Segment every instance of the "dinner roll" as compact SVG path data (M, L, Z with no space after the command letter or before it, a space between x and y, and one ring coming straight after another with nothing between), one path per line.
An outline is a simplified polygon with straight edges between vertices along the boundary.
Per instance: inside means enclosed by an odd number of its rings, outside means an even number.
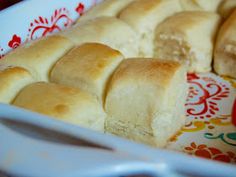
M90 9L78 19L78 22L85 20L93 19L94 18L103 16L107 16L116 17L123 8L127 6L130 2L135 1L133 0L104 0L104 1L100 3L95 6L94 6Z
M227 18L228 18L231 13L232 13L236 6L236 0L224 0L222 4L221 4L219 8L219 12L222 17L226 19Z
M80 88L89 92L96 96L100 101L103 101L104 93L106 88L106 84L108 83L110 77L115 69L124 58L120 52L109 47L105 45L96 43L86 43L82 45L75 48L68 53L59 60L56 64L52 71L50 81L57 83Z
M218 9L223 0L180 0L181 5L183 9L183 10L188 11L200 11L198 10L211 11L216 12Z
M185 67L177 62L171 61L145 58L147 59L131 59L123 60L114 74L109 85L106 98L105 109L108 115L108 116L105 122L105 131L124 137L140 142L160 147L162 147L166 145L168 139L176 133L185 122L185 103L187 92L186 71Z
M181 10L181 8L178 0L135 0L135 1L131 3L125 8L121 11L119 18L121 19L130 25L139 35L139 56L150 57L154 56L153 55L153 32L157 25L161 22L166 18Z
M9 65L22 67L28 70L33 76L36 80L41 81L48 81L48 76L52 66L53 66L58 59L66 53L69 49L73 47L73 44L69 40L64 37L60 36L51 36L43 38L30 42L20 46L5 56L0 62L1 65Z
M15 97L22 88L29 84L33 82L34 80L29 72L23 68L0 65L0 102L3 103L8 103L12 102Z
M234 10L234 11L230 16L224 23L220 29L217 39L214 55L214 69L218 74L223 75L229 76L235 78L236 78L236 10Z
M162 59L171 59L185 63L188 65L188 72L206 72L211 71L211 65L213 52L213 48L215 36L220 22L220 18L218 14L211 12L199 11L187 12L181 12L169 18L159 25L155 32L155 44L154 57Z
M118 19L114 17L99 17L94 19L76 24L76 25L60 34L71 40L74 44L79 45L80 45L87 42L93 42L102 43L120 51L125 57L137 56L138 52L138 38L136 37L136 33L133 31L131 27L121 20Z
M102 108L96 98L90 94L81 90L51 83L38 82L27 86L20 92L14 101L13 105L28 109L33 111L57 118L64 121L86 127L96 130L103 131L104 127L104 120L106 116Z

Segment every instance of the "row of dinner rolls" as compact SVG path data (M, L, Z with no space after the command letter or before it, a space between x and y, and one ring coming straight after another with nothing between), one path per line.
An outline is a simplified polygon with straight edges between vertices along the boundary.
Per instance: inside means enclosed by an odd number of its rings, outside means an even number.
M111 133L134 140L156 146L161 147L165 146L168 139L176 133L184 123L185 119L185 112L184 105L187 93L186 70L185 65L173 61L144 58L133 58L125 59L120 52L102 44L94 43L86 43L73 48L68 52L59 58L51 68L48 77L49 82L36 82L36 80L25 83L23 87L14 90L15 98L10 101L11 104L40 113L54 117L58 119L92 129ZM45 37L44 41L51 40L52 37ZM7 69L3 69L2 73L7 72ZM23 78L17 78L19 82ZM36 41L35 43L31 45L37 45ZM11 77L8 82L12 81ZM6 87L5 91L8 91Z
M217 33L223 21L220 17L221 15L227 22L227 18L231 13L236 5L235 0L143 0L121 1L106 0L88 11L81 19L93 18L91 14L97 14L93 17L110 16L114 16L122 20L132 27L132 28L137 34L139 42L139 50L136 55L140 57L152 57L173 59L178 61L185 62L189 67L188 72L206 72L212 70L213 57L218 55L214 54L215 42L217 38ZM222 72L222 70L232 70L227 66L235 67L235 63L229 62L231 64L223 65L224 69L220 70L216 67L213 69L219 74L227 75L231 77L236 77L232 72ZM213 66L220 66L219 59L216 59ZM81 23L80 18L77 23ZM186 11L193 11L191 12L184 12ZM117 6L116 10L113 9ZM233 24L231 28L234 28Z
M92 18L92 16L88 15L88 20L80 20L72 27L58 34L61 37L57 37L50 42L50 47L41 51L45 53L49 52L51 64L62 54L66 53L73 45L80 45L86 42L95 42L104 44L120 51L126 58L135 57L153 57L161 59L165 59L174 60L186 64L189 72L207 72L212 71L213 56L215 58L214 63L214 69L218 74L227 75L232 77L236 77L232 72L227 72L230 68L235 67L235 60L232 54L227 60L223 60L224 65L221 67L222 59L217 58L219 57L215 41L223 35L227 33L224 29L225 24L229 24L227 28L234 29L234 23L227 23L231 18L227 18L225 22L221 25L221 20L220 15L215 12L206 11L184 11L179 0L135 0L127 2L121 1L119 2L110 0L107 0L88 11L88 14L93 13L97 12L97 18ZM11 61L18 66L27 67L34 75L41 72L46 73L42 70L47 70L51 65L41 68L44 63L37 59L33 60L33 64L38 61L40 61L36 68L30 64L32 57L30 53L34 53L32 48L29 43L22 52L12 52L6 56L7 64ZM48 81L47 75L38 76L38 80ZM208 6L215 4L219 4L219 1L213 1L209 0ZM114 11L113 15L119 18L114 17L109 13L102 14L103 10L109 12ZM33 58L37 58L44 55L39 49L40 54ZM41 42L40 46L49 45L44 42ZM218 30L222 29L220 35L218 35ZM50 52L54 52L54 56L50 56ZM19 61L21 55L25 58ZM202 1L195 1L202 5ZM86 14L81 17L86 19ZM44 61L49 61L45 56ZM27 58L24 53L28 53ZM57 52L56 47L61 53ZM234 35L232 32L228 35ZM231 16L235 16L234 12ZM118 9L114 10L115 6ZM219 47L219 42L216 43ZM64 47L64 50L59 50Z
M118 17L124 8L125 9L128 5L133 6L131 3L134 2L134 4L140 4L138 3L144 4L142 7L138 6L135 7L142 9L144 7L146 7L144 12L142 11L141 10L141 14L146 12L149 11L150 5L146 5L145 3L149 3L149 1L155 6L155 1L150 0L141 1L143 0L103 0L103 2L98 4L97 5L93 7L81 17L76 22L80 22L84 20L87 20L103 16ZM215 12L219 11L220 13L224 14L228 13L233 6L235 6L234 1L235 0L170 0L174 3L178 3L177 8L180 6L182 10L187 11L210 11ZM162 3L161 0L156 0L157 3ZM169 3L171 2L166 2Z

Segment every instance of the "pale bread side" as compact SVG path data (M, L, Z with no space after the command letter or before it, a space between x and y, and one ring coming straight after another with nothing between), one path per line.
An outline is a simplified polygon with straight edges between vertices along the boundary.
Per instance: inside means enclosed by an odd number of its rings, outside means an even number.
M214 55L214 70L220 75L224 75L236 78L236 9L224 23L221 27L218 35L217 38Z
M108 115L105 125L106 131L132 140L160 147L165 146L169 138L175 134L185 122L185 105L184 107L187 92L186 71L185 67L176 62L148 58L144 59L131 59L123 60L114 74L108 88L105 105L105 109Z
M142 57L153 57L153 49L154 31L157 26L165 19L170 16L175 14L177 12L181 11L181 7L178 0L135 0L122 10L119 16L120 19L124 21L128 24L138 33L139 41L139 56Z
M162 59L169 59L185 63L188 67L188 72L208 72L212 70L211 66L213 55L213 51L215 40L216 35L220 24L220 16L214 12L198 11L188 11L184 12L181 12L169 18L162 23L158 26L155 32L155 40L154 57Z

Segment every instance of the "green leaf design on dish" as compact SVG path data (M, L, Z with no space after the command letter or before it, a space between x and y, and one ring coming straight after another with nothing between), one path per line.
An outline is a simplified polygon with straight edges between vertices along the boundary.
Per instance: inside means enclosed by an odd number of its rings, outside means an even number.
M230 133L226 134L227 138L234 140L236 140L236 132L232 132L234 133Z
M228 133L224 134L226 133L221 133L218 135L213 136L215 135L211 133L205 133L204 136L205 138L210 139L219 139L223 141L225 143L232 146L236 146L236 132L230 132L232 133ZM232 141L235 141L235 143L232 143ZM229 141L230 139L230 143Z

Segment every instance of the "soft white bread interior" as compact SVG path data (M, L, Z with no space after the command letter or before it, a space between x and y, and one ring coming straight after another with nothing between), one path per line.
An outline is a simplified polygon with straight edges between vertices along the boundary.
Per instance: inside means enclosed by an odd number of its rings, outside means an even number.
M69 39L77 45L80 45L87 42L95 42L104 44L109 46L117 50L121 51L122 54L126 57L130 57L137 56L138 52L138 39L135 32L133 31L131 27L121 20L118 19L114 17L99 17L94 19L79 23L67 30L62 33L61 34Z
M13 105L21 107L27 109L56 118L60 120L86 127L96 130L103 131L104 129L104 122L106 115L97 99L90 94L81 90L51 83L38 82L29 85L24 88L18 95L14 101Z
M27 85L32 83L34 80L30 73L25 69L23 68L0 65L0 102L3 103L11 103L16 96L22 88L23 88Z
M101 102L104 100L104 95L107 83L108 83L109 79L116 68L124 58L122 54L118 51L111 48L105 45L96 43L86 43L73 49L59 60L56 64L51 73L50 81L61 84L80 88L89 92L96 96Z
M187 93L186 68L178 62L145 58L147 59L131 59L123 60L112 77L107 93L105 108L108 117L105 122L105 131L140 142L160 147L162 147L166 145L168 139L176 133L185 122L185 101Z
M188 11L201 11L199 10L207 11L211 11L216 12L221 4L223 0L180 0L181 5L183 9L183 10Z
M236 6L236 0L224 0L220 6L219 8L219 12L222 17L226 19L227 18L228 18L231 13L232 13Z
M60 36L50 36L48 37L42 38L23 45L19 47L12 51L3 58L0 62L1 65L7 65L18 66L27 69L33 76L36 80L41 81L48 81L48 76L50 71L52 67L56 62L56 61L73 47L73 43L68 40L67 38Z
M139 56L150 57L154 56L153 55L153 33L156 26L166 18L181 10L181 8L178 0L135 0L134 2L130 3L127 7L122 10L119 16L119 18L126 22L127 23L138 33L139 37Z
M135 0L104 0L104 1L95 6L94 6L90 9L78 19L78 22L95 18L97 17L106 16L116 17L124 7L125 7L131 2Z
M230 16L224 23L220 29L220 30L217 37L216 45L214 55L214 69L218 74L223 75L229 76L235 78L236 78L236 10L234 10L232 14Z
M198 11L184 11L186 12L181 12L169 18L159 25L155 32L155 40L154 57L162 59L171 59L185 63L188 65L188 72L206 72L211 71L211 67L213 52L214 43L217 30L220 23L220 16L214 12Z

